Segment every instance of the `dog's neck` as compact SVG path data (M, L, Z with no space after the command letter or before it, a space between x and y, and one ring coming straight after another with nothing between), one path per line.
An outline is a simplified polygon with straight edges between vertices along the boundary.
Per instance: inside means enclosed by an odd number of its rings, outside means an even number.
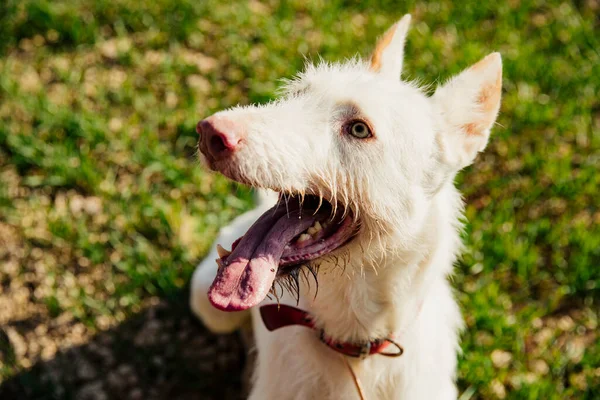
M389 251L374 268L363 267L361 259L349 260L347 265L343 267L336 265L321 265L318 275L318 292L315 297L315 284L302 283L301 292L301 306L312 314L318 327L322 328L328 336L341 341L362 342L394 335L401 335L403 331L407 330L418 316L420 308L433 281L450 273L460 242L458 232L458 217L460 198L454 187L449 186L436 195L432 201L428 216L419 238L420 244L417 249L401 252Z

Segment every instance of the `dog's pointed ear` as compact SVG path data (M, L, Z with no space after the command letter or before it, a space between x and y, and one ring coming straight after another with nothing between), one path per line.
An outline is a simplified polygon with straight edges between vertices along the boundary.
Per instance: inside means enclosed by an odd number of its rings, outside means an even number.
M411 18L410 14L405 14L403 18L391 27L379 40L371 57L370 66L370 70L384 74L392 78L398 79L402 70L404 51L404 44L410 24Z
M492 53L458 75L442 86L438 88L432 98L435 111L439 117L437 139L441 161L452 169L459 170L471 164L478 153L486 147L492 126L495 122L500 106L502 83L502 61L499 53Z

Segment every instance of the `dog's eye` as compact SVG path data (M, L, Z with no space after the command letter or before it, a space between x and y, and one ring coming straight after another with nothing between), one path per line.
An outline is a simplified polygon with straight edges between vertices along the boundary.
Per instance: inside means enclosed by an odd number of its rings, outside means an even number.
M350 124L350 125L348 130L351 135L357 138L362 139L368 138L372 136L370 129L367 124L361 121L355 121Z

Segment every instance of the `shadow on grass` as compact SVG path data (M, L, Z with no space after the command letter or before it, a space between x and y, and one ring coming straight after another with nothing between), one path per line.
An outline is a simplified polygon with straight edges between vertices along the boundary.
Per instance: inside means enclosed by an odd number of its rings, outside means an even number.
M173 300L164 300L112 329L98 334L86 344L69 348L56 354L53 359L36 363L32 368L21 372L0 384L0 399L80 399L84 400L143 399L205 399L236 400L241 398L241 377L245 358L243 345L238 335L215 336L206 330L190 312L187 303L187 293L182 293ZM10 325L21 333L25 330L36 328L34 322L20 321Z

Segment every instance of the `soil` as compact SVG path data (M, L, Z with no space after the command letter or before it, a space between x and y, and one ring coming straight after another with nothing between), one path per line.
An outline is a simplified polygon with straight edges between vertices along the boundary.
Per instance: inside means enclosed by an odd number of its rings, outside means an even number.
M242 373L245 360L245 353L240 334L216 336L208 332L188 310L186 302L182 297L181 301L160 301L139 314L112 329L93 335L87 334L87 329L76 321L66 319L44 326L35 316L0 326L0 361L10 359L30 360L31 366L18 372L9 379L0 383L0 399L71 399L90 400L215 399L242 399ZM44 361L43 350L48 346L56 346L60 347L52 356ZM66 342L83 342L70 347ZM38 355L27 358L29 353Z

